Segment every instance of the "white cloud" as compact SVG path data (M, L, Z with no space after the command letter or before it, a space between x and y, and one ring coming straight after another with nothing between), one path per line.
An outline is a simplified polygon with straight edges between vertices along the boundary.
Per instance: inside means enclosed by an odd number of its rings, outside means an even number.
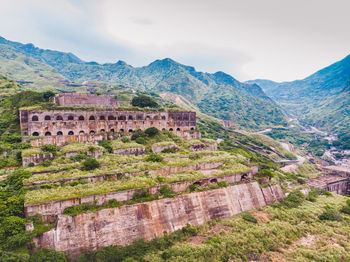
M20 42L32 42L40 47L72 52L86 60L95 60L101 62L114 62L120 59L137 66L142 66L156 59L168 57L193 66L200 70L211 72L222 70L241 80L256 78L266 78L274 80L292 80L304 77L323 67L344 57L350 53L350 36L349 31L350 17L347 13L350 8L350 2L346 0L234 0L180 0L176 1L166 0L86 0L67 0L55 1L33 0L26 1L14 0L3 0L0 16L0 35Z

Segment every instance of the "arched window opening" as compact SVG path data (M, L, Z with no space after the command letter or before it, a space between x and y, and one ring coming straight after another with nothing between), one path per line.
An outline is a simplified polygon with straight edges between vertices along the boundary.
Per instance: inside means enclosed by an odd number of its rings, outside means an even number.
M78 120L81 121L85 120L84 116L79 116Z
M63 119L63 117L59 115L56 117L56 120L62 121Z
M115 117L111 115L109 117L108 115L108 120L115 120Z
M177 128L176 131L181 131L181 129L179 128Z
M159 119L158 116L154 116L153 119L154 120L158 120Z
M89 119L90 120L95 120L95 117L94 116L90 116Z
M46 131L45 136L51 136L51 132L47 132Z
M217 183L218 182L216 178L212 179L211 178L210 183Z
M32 136L39 136L39 133L38 132L34 132L33 131Z
M51 117L47 115L44 117L44 120L51 120Z
M69 131L68 134L69 135L74 135L74 132L73 131Z
M110 132L114 133L116 131L113 129L111 129Z
M151 120L151 117L150 116L146 116L146 120Z
M105 116L100 116L100 120L105 120Z
M105 129L101 129L100 132L101 133L105 133Z
M173 131L173 128L170 128L169 131Z
M162 127L162 131L165 131L167 129L163 128Z
M120 132L124 132L124 129L120 129Z
M68 120L74 120L74 116L70 115L69 117L68 115Z
M241 179L242 180L246 180L247 178L247 174L242 174Z
M95 133L94 129L93 131L92 129L90 132L90 135L94 135Z
M166 120L166 116L162 116L161 118L162 120Z
M194 128L192 126L190 130L194 130Z
M180 121L181 119L181 117L179 116L177 116L177 120Z
M58 131L57 134L59 136L63 135L63 132L62 131Z
M32 119L32 121L38 121L38 116L33 116Z
M131 129L130 128L128 132L131 133L134 131Z
M133 116L131 115L129 115L128 118L128 120L133 120Z
M85 133L82 129L79 133L79 135L84 135Z
M126 120L126 117L124 116L118 116L118 120Z

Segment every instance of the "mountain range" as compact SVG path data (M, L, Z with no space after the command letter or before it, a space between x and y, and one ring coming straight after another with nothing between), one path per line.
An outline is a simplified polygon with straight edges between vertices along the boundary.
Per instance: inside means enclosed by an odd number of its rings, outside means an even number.
M254 129L277 125L286 125L287 121L283 110L271 99L265 93L257 84L242 83L224 72L217 72L213 74L196 71L194 67L184 65L168 58L155 61L146 66L140 67L134 67L122 61L111 63L101 64L94 62L85 62L73 54L57 51L40 49L31 44L24 44L10 41L0 37L0 73L7 75L25 87L37 90L58 89L58 90L79 91L86 90L86 86L96 81L112 85L121 85L131 88L158 93L168 92L182 96L200 109L204 113L225 120L231 121L238 127ZM112 87L109 91L114 92Z
M297 117L303 124L310 125L329 131L338 132L342 134L346 133L349 134L350 126L350 54L344 59L318 71L304 79L295 81L278 83L273 81L260 79L248 81L245 83L256 84L262 87L264 91L284 109L292 117Z

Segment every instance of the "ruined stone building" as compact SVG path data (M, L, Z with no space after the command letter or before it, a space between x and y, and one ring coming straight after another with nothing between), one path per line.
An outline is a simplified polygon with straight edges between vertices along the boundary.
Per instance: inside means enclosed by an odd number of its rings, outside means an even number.
M20 109L20 121L21 131L23 136L36 136L41 137L42 143L32 145L39 145L48 143L60 145L70 141L91 142L102 140L105 138L107 133L122 132L132 132L139 129L144 130L151 127L155 127L160 130L165 130L172 131L185 138L198 138L201 133L195 132L196 126L196 113L184 111L128 111L116 108L118 104L117 100L110 96L102 96L86 94L76 94L71 93L57 95L53 101L58 105L52 109Z

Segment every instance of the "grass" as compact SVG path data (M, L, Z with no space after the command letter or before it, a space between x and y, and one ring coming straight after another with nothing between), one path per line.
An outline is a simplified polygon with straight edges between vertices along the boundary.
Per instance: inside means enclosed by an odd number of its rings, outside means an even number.
M26 149L22 151L22 156L31 156L39 154L45 154L45 153L41 151L41 149L37 147L33 147L33 148Z
M115 150L121 149L136 148L144 148L144 146L134 142L123 143L122 141L118 140L112 140L111 143L111 147Z
M176 144L172 141L163 141L161 142L155 143L151 146L154 147L159 147L172 146L176 146Z
M66 153L70 153L74 152L85 153L90 151L94 152L103 150L103 147L99 146L89 143L71 143L61 148L61 152L65 154Z

